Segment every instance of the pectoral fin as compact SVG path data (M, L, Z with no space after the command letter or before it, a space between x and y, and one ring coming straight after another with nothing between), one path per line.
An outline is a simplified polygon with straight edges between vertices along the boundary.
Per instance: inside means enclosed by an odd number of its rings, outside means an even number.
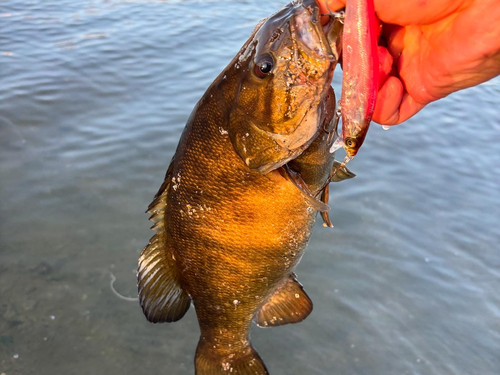
M313 308L312 302L297 279L295 274L292 274L276 291L262 307L257 313L254 319L255 323L260 327L270 327L299 322L305 319L311 312Z
M142 252L138 264L138 288L140 304L147 319L151 322L156 323L177 321L182 318L189 308L190 304L190 297L182 289L179 282L179 273L171 250L167 245L166 231L164 225L164 219L167 195L170 187L171 175L171 167L169 167L165 180L154 200L149 207L147 212L151 213L151 219L154 223L152 228L156 230L156 233Z

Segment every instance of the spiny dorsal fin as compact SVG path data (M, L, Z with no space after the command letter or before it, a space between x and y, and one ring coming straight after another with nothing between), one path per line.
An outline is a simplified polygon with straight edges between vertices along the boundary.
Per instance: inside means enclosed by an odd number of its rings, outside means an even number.
M170 186L172 163L168 170L163 184L155 198L146 211L152 214L150 218L154 223L152 228L156 230L156 234L151 239L149 243L143 250L139 259L138 268L138 289L141 306L147 319L154 323L177 321L182 318L189 308L190 304L190 297L181 289L178 272L173 255L167 245L164 221L167 195Z
M257 313L254 319L255 323L260 327L270 327L299 322L305 319L311 312L313 308L312 302L297 279L295 274L291 274L290 276L267 301Z

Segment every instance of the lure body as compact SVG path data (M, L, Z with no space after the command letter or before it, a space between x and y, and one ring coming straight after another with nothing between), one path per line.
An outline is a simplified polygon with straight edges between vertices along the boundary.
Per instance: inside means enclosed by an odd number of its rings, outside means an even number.
M344 23L342 59L343 63L343 79L341 99L342 127L343 144L349 161L356 155L364 140L371 121L376 102L379 83L379 73L377 44L378 34L378 22L375 14L373 0L349 0L346 6Z

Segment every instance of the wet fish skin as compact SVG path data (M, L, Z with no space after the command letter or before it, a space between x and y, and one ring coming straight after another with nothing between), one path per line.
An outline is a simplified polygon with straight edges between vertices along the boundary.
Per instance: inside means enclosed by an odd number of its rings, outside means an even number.
M336 59L321 29L318 7L313 0L292 3L270 18L260 23L239 53L208 89L191 114L161 188L148 209L156 234L140 255L138 274L138 286L141 305L148 320L156 323L177 321L183 317L192 302L196 310L201 334L195 357L196 374L201 375L226 374L268 374L265 365L250 343L249 330L252 319L260 326L273 326L301 321L311 313L312 303L293 273L308 242L317 213L313 206L322 187L329 181L333 156L323 146L327 140L325 129L335 108L330 84ZM273 68L270 74L256 73L262 58L272 57ZM307 192L297 187L296 181L303 181ZM292 181L284 169L294 174L296 180ZM326 152L327 158L319 162Z

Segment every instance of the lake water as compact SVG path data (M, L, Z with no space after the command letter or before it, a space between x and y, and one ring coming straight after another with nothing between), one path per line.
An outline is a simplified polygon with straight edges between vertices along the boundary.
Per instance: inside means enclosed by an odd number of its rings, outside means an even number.
M193 359L199 333L193 308L176 324L153 325L146 321L137 302L122 301L110 291L111 272L118 278L114 286L125 296L136 295L135 271L138 255L153 233L144 211L159 187L191 109L214 78L233 57L259 19L279 9L285 1L166 1L0 0L0 375L94 374L194 374ZM297 273L316 306L312 314L300 324L264 330L253 327L252 338L272 375L386 375L417 374L498 375L500 371L500 78L437 102L404 124L386 131L374 124L357 158L348 165L358 177L331 187L332 230L317 226ZM339 94L339 72L333 82Z

